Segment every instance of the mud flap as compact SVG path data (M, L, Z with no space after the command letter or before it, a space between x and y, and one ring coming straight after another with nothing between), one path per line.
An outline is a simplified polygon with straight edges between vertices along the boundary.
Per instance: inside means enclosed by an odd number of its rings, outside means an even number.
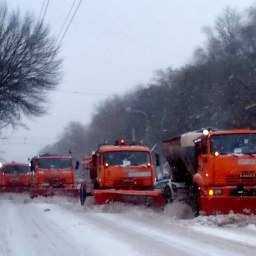
M80 202L82 206L85 204L86 198L87 197L86 186L85 184L82 184L80 188Z

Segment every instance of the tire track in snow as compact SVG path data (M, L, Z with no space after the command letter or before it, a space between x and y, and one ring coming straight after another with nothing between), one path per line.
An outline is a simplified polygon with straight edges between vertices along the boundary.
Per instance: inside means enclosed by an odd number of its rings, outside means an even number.
M65 230L77 246L77 248L81 249L86 250L86 254L82 255L112 256L117 255L128 256L132 255L137 256L143 255L136 251L128 244L123 241L121 241L106 230L104 226L99 226L92 223L88 222L84 215L80 216L76 213L72 212L72 210L68 210L57 205L41 204L35 204L33 207L40 209L42 211L46 207L52 210L48 212L45 215L47 219L47 223L51 223L51 226L58 230Z
M115 243L117 246L119 243L124 244L132 249L129 255L136 255L165 256L169 256L171 250L172 255L179 256L190 256L190 253L185 253L184 251L171 247L167 244L160 243L150 237L143 235L139 235L134 232L134 230L126 229L116 223L111 222L101 218L94 218L94 213L90 214L86 212L80 207L77 208L81 210L73 211L73 209L67 209L66 205L64 207L56 205L52 205L50 206L46 204L44 205L41 204L37 207L48 207L52 208L53 215L49 213L50 220L57 218L62 218L58 215L64 210L69 212L64 215L69 215L69 219L73 219L80 227L82 233L86 236L85 232L86 232L85 228L93 230L101 230L101 236L106 238L110 236ZM104 255L120 255L119 250L111 251L105 250ZM126 251L122 251L122 255L126 255ZM92 234L92 239L97 240ZM97 241L104 247L101 241ZM107 248L110 246L106 245L104 246Z
M4 203L3 200L0 200L0 210L1 208L5 209L5 212L4 212L5 214L1 216L0 221L0 249L1 253L0 255L6 256L10 256L11 254L11 250L9 249L10 247L8 242L6 238L7 238L8 226L7 228L8 222L4 220L6 216L9 216L9 211L8 207L6 210L5 207L3 204Z
M116 207L106 207L106 211L116 212L115 216L120 216L121 220L124 219L146 224L147 228L151 226L162 233L165 232L170 233L171 229L175 231L170 235L175 235L179 237L189 238L195 241L199 241L205 245L211 245L217 249L234 252L232 254L248 255L250 256L255 254L256 246L255 235L256 237L256 226L252 224L246 225L249 223L255 223L255 219L252 217L251 219L244 216L237 216L237 227L234 222L233 229L228 229L230 233L226 233L222 236L216 236L218 231L227 230L226 227L216 227L214 231L210 234L202 233L193 230L193 227L201 226L197 219L189 220L182 220L176 219L170 216L169 217L164 214L158 212L154 212L149 209L145 209L136 207L131 207L123 206L123 208L117 204ZM212 223L210 221L208 226L204 220L204 226L206 231L212 227ZM239 237L243 237L243 241L239 241ZM242 243L244 241L250 241L250 243ZM234 236L236 240L229 239ZM102 212L100 209L97 213ZM243 226L240 226L242 222Z
M0 255L9 256L49 256L58 255L67 256L71 255L84 256L88 255L107 256L123 255L121 256L149 255L158 256L162 255L183 256L205 255L212 256L237 256L246 255L250 256L255 254L256 246L254 235L256 233L253 226L249 231L249 227L233 229L229 229L221 227L200 226L200 224L189 221L174 220L156 213L157 214L148 213L147 209L129 210L117 213L112 213L100 212L94 209L84 209L73 203L63 205L56 202L52 202L45 203L41 201L31 201L25 204L20 200L0 200L0 211L3 213L0 219ZM51 211L44 211L47 207Z
M110 207L110 209L103 209L95 207L91 208L79 208L76 204L72 207L63 206L62 203L56 207L61 207L73 214L77 216L81 219L81 225L90 224L99 228L104 227L104 230L113 235L116 239L121 240L130 244L138 251L144 255L169 255L171 251L171 255L198 255L202 254L207 255L233 255L254 255L255 249L247 245L238 243L208 234L202 234L191 229L190 227L198 224L190 221L188 221L171 219L170 217L157 213L153 213L147 209L133 207L117 207L117 209ZM245 227L242 231L247 232ZM146 250L145 247L152 248Z
M81 240L77 239L78 236L83 238L83 232L77 232L77 237L75 237L69 231L72 227L69 219L65 219L66 225L63 225L62 215L66 213L61 210L59 219L54 219L54 222L49 221L47 214L44 210L44 208L40 209L33 202L25 204L15 201L2 200L3 204L0 207L0 211L8 213L8 214L1 218L0 224L5 224L0 226L0 234L2 234L1 240L4 241L2 251L7 252L0 255L9 256L57 256L61 255L63 256L78 255L76 256L104 255L98 247L96 246L89 251L89 246L90 240L81 242ZM98 234L100 237L100 229Z
M8 200L4 199L5 200L1 200L0 211L6 213L1 216L0 221L1 239L3 242L2 244L5 251L7 252L6 255L21 255L19 256L31 255L29 251L33 251L32 250L31 244L26 241L28 238L27 228L24 223L20 215L20 211L18 211L16 206L13 204L12 200Z
M162 242L143 233L139 233L131 229L124 228L122 225L119 225L119 221L113 222L100 217L96 215L94 216L89 215L85 214L87 221L91 222L91 224L100 226L104 226L106 230L118 239L126 242L130 244L135 250L139 252L143 255L157 256L161 255L162 256L170 256L170 251L172 256L191 256L190 252L185 252L185 251L166 243L162 243Z
M162 243L166 244L170 246L170 253L172 248L180 251L186 254L191 255L197 256L203 254L201 255L218 256L240 256L245 254L239 253L229 248L220 248L213 244L202 242L199 240L192 239L186 236L186 229L183 236L177 235L175 233L176 232L174 229L174 233L163 231L164 230L159 230L155 228L144 223L140 223L135 221L128 220L114 214L107 214L99 213L95 215L90 217L95 219L95 221L102 219L104 219L113 223L118 223L118 226L122 227L125 230L132 230L136 234L149 237L153 240L151 241L157 243Z
M201 234L209 235L234 242L237 243L241 243L239 244L246 245L252 247L254 247L256 252L256 237L248 235L241 231L240 233L238 227L236 231L232 230L228 230L223 228L207 227L197 225L192 227L191 228L191 229Z

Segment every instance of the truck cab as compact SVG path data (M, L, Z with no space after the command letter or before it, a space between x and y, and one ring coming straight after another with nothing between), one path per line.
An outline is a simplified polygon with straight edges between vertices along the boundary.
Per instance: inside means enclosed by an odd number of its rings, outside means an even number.
M224 196L243 197L248 197L252 198L256 196L256 132L249 130L235 130L231 131L221 131L209 132L209 134L201 139L201 151L198 157L198 175L194 180L203 187L208 187L208 196L214 197L220 195Z
M120 201L129 203L153 205L158 207L162 207L166 201L164 196L161 190L155 188L156 172L155 162L157 162L150 149L146 146L138 144L128 144L123 139L116 141L115 145L102 145L89 157L85 157L83 162L85 169L89 170L90 178L92 182L92 189L88 189L88 184L85 182L80 185L80 201L83 206L85 202L87 195L92 195L96 204L103 204L114 201Z
M47 196L47 192L56 190L61 189L73 189L75 182L75 169L74 164L70 155L53 155L46 154L34 157L31 161L31 169L33 173L33 191L44 195L44 192Z
M28 164L13 162L9 163L7 163L2 166L0 170L1 179L0 184L2 191L19 192L27 191L31 184L31 175L30 168Z
M107 188L132 189L130 188L139 189L146 189L153 188L156 176L155 172L155 168L150 150L148 147L141 145L128 145L124 143L120 142L115 145L101 145L92 157L92 167L90 171L91 177L94 181L95 187L100 188Z
M196 198L199 210L207 214L216 213L227 213L231 211L242 213L247 212L255 212L256 198L256 131L248 129L230 130L205 130L186 133L176 138L164 142L165 146L165 154L172 170L172 184L182 184L189 189L192 196Z

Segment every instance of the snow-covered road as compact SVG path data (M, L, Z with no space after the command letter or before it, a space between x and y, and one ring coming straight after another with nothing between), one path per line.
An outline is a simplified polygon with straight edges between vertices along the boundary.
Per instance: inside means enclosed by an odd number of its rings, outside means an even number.
M117 204L110 206L88 206L81 208L77 202L62 198L29 200L26 196L2 195L0 199L0 255L17 256L46 256L59 255L65 256L74 255L117 256L150 255L201 255L224 256L255 255L256 249L256 219L252 217L236 216L201 217L194 219L183 220L172 217L174 210L167 208L165 212L157 212L153 210L135 206L125 206L121 204Z

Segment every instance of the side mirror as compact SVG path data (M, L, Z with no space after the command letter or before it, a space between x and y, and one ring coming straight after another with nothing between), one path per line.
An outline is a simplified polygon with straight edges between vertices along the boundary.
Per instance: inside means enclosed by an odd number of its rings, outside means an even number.
M157 167L160 166L160 158L159 154L155 154L156 165Z
M92 162L93 166L96 166L97 162L97 156L98 155L94 154L92 156Z
M196 139L198 140L194 140L196 154L197 156L203 154L207 154L207 140L205 139Z
M78 161L76 161L75 168L75 170L78 170L80 166L80 162Z
M35 171L35 162L31 160L30 163L30 171L33 172Z
M201 141L197 141L196 143L195 141L195 150L196 156L200 155L202 152L202 148Z

